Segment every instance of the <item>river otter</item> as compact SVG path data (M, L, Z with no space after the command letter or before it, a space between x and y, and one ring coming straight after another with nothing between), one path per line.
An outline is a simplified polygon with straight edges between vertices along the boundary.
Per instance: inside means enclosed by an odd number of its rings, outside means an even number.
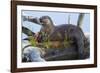
M82 59L86 58L85 55L84 51L85 47L84 46L85 42L84 44L85 38L85 36L82 30L79 26L77 26L70 24L64 24L57 26L54 25L52 19L48 16L43 16L39 18L31 18L27 17L29 18L24 18L24 20L28 20L29 21L37 24L42 25L42 27L40 31L41 32L45 32L45 34L47 34L50 41L64 41L64 38L68 37L66 38L69 39L74 42L71 44L74 44L77 49L78 55L78 59Z

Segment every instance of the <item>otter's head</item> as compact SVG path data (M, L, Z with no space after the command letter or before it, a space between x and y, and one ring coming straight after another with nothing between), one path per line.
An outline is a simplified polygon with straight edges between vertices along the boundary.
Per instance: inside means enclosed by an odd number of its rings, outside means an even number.
M40 18L40 22L42 25L43 26L53 26L53 23L50 17L48 16L43 16L41 17Z

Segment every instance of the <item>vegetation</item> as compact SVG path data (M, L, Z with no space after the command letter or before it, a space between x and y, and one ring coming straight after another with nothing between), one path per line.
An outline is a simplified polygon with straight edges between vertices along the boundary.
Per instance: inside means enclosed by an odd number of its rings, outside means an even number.
M36 37L30 36L29 35L29 40L32 46L37 46L37 42L35 38Z

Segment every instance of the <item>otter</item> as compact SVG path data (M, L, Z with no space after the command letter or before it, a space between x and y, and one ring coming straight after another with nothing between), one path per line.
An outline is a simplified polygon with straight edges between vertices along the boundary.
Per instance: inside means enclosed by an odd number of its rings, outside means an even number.
M39 31L41 32L45 32L45 34L47 34L50 41L62 41L63 43L64 39L64 38L68 37L66 38L69 39L74 42L70 43L72 44L73 47L73 44L76 48L78 53L78 59L85 59L86 58L85 55L84 51L85 47L84 48L85 42L84 43L85 39L86 39L84 34L81 28L78 26L76 26L72 24L64 24L57 26L55 26L51 18L52 17L47 16L43 16L39 18L34 18L26 17L28 18L24 17L24 21L25 20L38 24L42 26L41 30ZM79 23L77 24L79 25Z

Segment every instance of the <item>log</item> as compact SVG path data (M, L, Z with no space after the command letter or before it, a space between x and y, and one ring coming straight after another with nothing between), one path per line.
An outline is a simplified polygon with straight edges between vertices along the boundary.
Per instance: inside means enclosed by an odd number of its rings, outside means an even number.
M55 61L68 60L83 60L78 58L78 53L77 48L73 47L68 47L70 48L61 48L63 49L57 48L56 49L54 48L46 49L46 53L43 58L47 61ZM85 50L85 56L86 58L85 59L89 58L89 55L90 53L88 49L86 52Z
M42 57L47 61L54 61L67 60L78 60L79 58L78 57L78 53L77 49L74 44L70 44L68 47L68 45L64 46L64 43L66 42L56 41L51 41L49 42L50 46L49 48L45 48L45 52L46 54ZM89 46L88 48L84 48L84 52L85 58L84 59L90 58L89 57L90 53ZM43 43L38 43L38 45L42 45L43 47Z

